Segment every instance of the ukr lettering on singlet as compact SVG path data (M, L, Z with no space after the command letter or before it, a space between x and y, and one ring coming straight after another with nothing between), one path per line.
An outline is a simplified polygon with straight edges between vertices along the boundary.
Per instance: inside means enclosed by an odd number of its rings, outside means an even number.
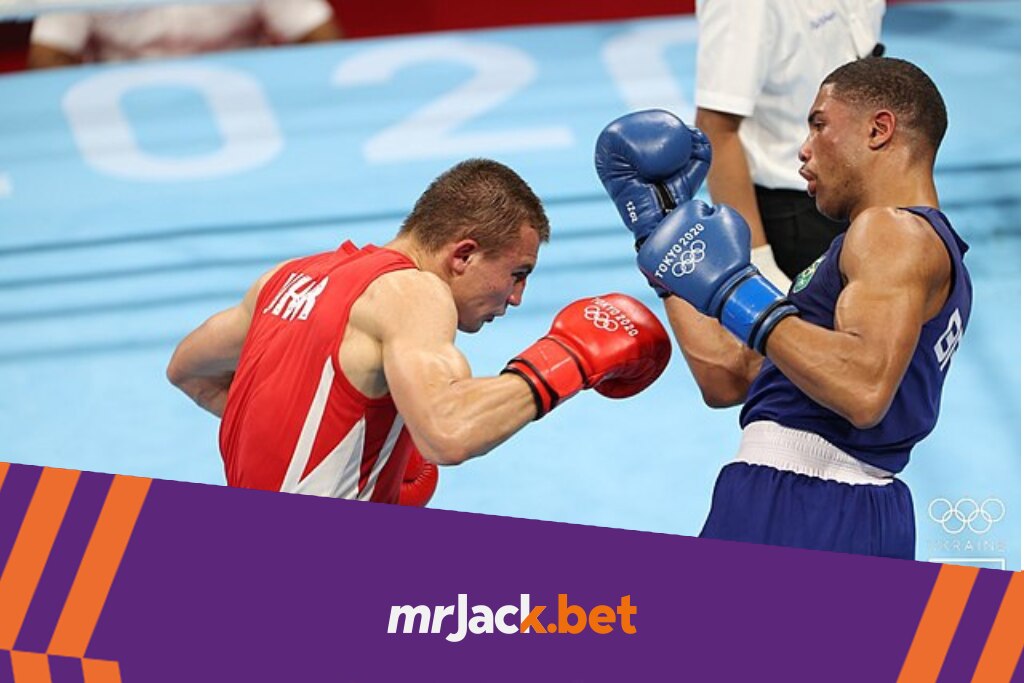
M306 320L314 308L318 296L322 293L330 278L325 276L323 280L317 281L306 275L299 273L291 273L286 281L270 303L262 312L280 317L284 320Z

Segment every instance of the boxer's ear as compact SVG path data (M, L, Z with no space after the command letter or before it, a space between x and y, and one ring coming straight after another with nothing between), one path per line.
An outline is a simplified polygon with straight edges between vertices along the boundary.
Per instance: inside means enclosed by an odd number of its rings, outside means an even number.
M895 131L896 121L896 115L890 110L883 109L875 112L871 120L870 137L868 142L870 149L875 150L880 149L890 142Z
M477 241L472 239L467 238L459 241L450 247L449 256L449 266L454 273L459 274L464 273L472 257L480 252L480 247Z

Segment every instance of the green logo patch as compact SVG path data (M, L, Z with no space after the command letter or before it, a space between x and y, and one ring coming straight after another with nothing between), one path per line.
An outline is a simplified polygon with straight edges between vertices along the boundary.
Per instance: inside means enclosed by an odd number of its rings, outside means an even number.
M826 258L824 254L798 275L793 284L792 292L795 293L804 289L811 281L818 267L823 261Z

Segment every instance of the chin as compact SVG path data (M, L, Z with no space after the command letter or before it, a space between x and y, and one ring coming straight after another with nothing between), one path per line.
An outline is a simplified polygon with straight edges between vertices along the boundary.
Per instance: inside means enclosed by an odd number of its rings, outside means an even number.
M816 202L816 207L819 213L831 220L838 220L832 211L826 206L825 206L820 202Z
M834 221L843 221L847 220L848 212L844 212L842 209L833 204L829 204L823 201L820 195L817 195L815 204L818 211L820 213L827 218Z

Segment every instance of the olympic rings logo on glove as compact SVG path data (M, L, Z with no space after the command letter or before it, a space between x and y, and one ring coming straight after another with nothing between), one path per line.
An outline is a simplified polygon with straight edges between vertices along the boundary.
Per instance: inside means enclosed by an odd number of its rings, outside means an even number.
M696 268L696 264L702 261L705 256L706 244L701 240L695 240L688 249L682 252L678 261L672 267L672 274L676 277L680 277L692 273Z
M584 310L584 318L589 321L593 322L594 326L608 332L616 332L620 327L619 323L612 319L608 313L596 305L589 305Z
M980 503L971 498L965 498L958 499L955 504L945 498L938 498L931 501L928 510L929 517L941 526L947 533L955 535L969 529L977 535L982 535L988 532L996 522L1000 521L1005 515L1005 507L1002 501L996 498L988 498Z

